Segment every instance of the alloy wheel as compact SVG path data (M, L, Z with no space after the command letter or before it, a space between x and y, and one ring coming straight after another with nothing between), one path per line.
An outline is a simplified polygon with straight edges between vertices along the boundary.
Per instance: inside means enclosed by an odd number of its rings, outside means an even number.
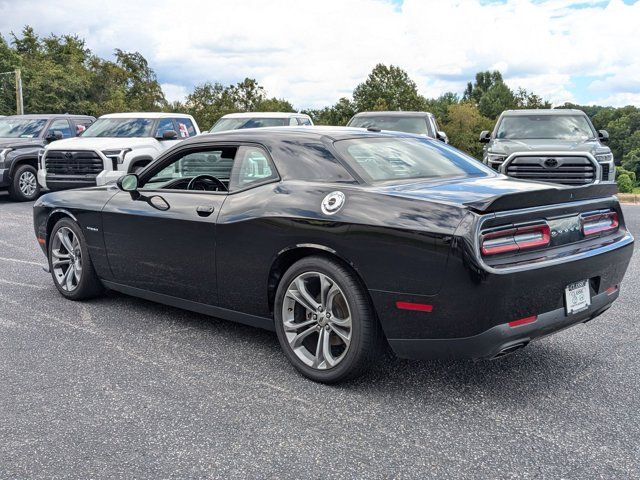
M37 181L36 176L31 170L25 170L20 176L18 181L20 190L23 195L27 197L32 197L35 193L37 189Z
M82 253L79 241L75 233L69 227L62 227L56 233L52 240L51 255L51 263L54 276L56 280L62 289L68 292L72 292L77 289L82 277Z
M321 370L333 368L344 359L351 343L352 333L352 317L346 297L337 282L327 275L317 272L305 272L294 279L287 288L282 307L282 318L285 335L290 347L299 359L308 366Z

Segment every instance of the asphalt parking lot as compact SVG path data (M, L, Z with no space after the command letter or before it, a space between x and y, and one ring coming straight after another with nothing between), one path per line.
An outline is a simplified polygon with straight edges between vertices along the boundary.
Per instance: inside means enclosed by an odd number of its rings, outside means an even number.
M437 478L640 478L640 255L636 250L618 302L599 319L539 341L503 360L488 362L411 362L386 357L374 372L353 384L331 387L313 383L296 374L280 352L275 334L113 293L85 304L64 301L41 266L45 260L35 240L31 220L31 205L12 203L0 193L0 478ZM625 206L626 220L635 236L640 235L640 206Z

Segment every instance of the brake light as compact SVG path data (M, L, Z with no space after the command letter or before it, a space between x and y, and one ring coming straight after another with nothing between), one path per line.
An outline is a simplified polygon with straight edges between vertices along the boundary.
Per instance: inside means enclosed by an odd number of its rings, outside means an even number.
M549 246L551 237L549 226L545 223L541 224L511 228L483 234L481 238L481 250L483 255L493 255L503 253L520 251L540 247Z
M512 328L528 324L533 323L537 320L537 316L535 315L531 316L512 321L508 323L508 326Z
M619 225L618 216L616 211L593 214L587 214L581 218L583 236L589 236L610 231L618 230Z

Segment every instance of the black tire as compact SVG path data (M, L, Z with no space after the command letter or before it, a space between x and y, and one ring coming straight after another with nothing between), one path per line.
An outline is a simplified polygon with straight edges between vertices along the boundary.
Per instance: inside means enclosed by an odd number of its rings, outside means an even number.
M92 264L86 241L81 229L76 222L67 217L59 220L53 227L48 243L48 257L49 267L54 284L58 290L65 298L76 301L89 299L98 296L104 292L104 287L98 277ZM56 235L64 228L71 230L76 237L78 241L82 262L82 271L80 279L74 289L70 291L64 289L57 278L53 263L53 253Z
M346 381L360 376L378 360L383 352L383 335L367 292L356 274L338 262L322 256L310 256L302 259L290 267L283 276L277 289L274 306L275 327L280 344L287 358L298 371L313 381L330 384ZM350 312L351 322L351 342L342 359L334 366L322 370L306 364L294 351L287 338L283 318L283 308L287 291L294 280L303 274L313 275L317 273L328 276L338 286Z
M40 186L37 180L37 172L36 168L28 164L24 164L18 166L14 172L13 177L9 186L9 195L12 200L21 202L32 201L38 197L40 193ZM34 181L36 185L27 187L29 191L24 191L21 187L21 181L24 182L28 179Z

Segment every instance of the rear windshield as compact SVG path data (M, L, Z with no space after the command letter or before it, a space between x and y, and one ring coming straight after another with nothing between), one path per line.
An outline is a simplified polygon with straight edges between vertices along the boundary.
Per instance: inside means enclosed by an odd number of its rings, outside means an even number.
M496 137L500 139L547 139L570 140L583 140L595 137L595 133L584 115L518 115L516 116L504 116L499 124Z
M366 181L370 183L375 183L413 179L426 179L465 176L482 176L487 174L488 170L481 164L475 160L441 143L426 139L405 137L407 138L367 138L343 140L335 142L335 147L347 163Z
M429 131L425 117L417 117L377 116L359 116L352 119L348 125L349 127L366 128L374 128L382 130L400 131L401 132L431 136L433 135Z
M209 132L215 132L239 129L256 128L266 127L283 126L289 125L289 118L223 118L218 121Z
M152 119L136 118L103 118L98 120L94 123L82 133L82 137L147 137L151 136L152 125L154 121Z

